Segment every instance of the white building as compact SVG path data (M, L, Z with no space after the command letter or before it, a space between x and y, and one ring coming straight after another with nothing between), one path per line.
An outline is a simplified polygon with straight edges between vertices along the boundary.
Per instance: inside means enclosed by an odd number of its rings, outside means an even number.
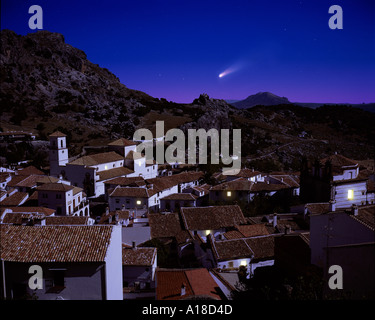
M48 183L40 186L35 189L38 191L38 205L56 210L56 215L70 215L85 216L89 216L89 205L86 196L83 192L82 188L76 187L62 183Z
M88 197L97 197L105 193L105 189L104 182L117 177L130 177L141 176L147 178L153 178L157 176L158 166L156 163L148 164L143 156L135 152L136 146L134 142L124 139L120 139L113 142L108 145L109 152L104 152L92 155L88 155L69 161L68 154L68 150L66 146L66 136L60 132L56 132L49 136L50 140L50 174L56 176L61 175L68 180L75 186L83 188Z
M121 226L22 226L0 225L1 235L0 239L2 256L1 273L1 294L3 299L20 299L34 296L40 300L123 300ZM28 269L33 265L37 265L41 270L40 288L36 289L30 288L29 281L31 275Z

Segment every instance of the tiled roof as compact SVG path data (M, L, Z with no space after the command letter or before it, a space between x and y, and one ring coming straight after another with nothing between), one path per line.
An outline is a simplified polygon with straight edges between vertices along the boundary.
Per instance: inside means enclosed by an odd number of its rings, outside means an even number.
M187 171L189 172L184 172L177 174L169 176L157 177L158 178L147 179L146 182L150 184L153 184L155 188L159 189L159 191L161 191L183 183L186 183L196 181L203 177L203 172Z
M156 300L169 300L190 299L194 296L199 297L220 300L220 289L209 273L207 269L201 268L199 269L192 269L188 270L180 269L158 269L156 277L157 279ZM183 284L185 288L185 294L181 296L181 288Z
M1 247L1 259L6 261L39 263L46 262L101 262L105 261L107 250L110 243L112 228L111 226L22 226L0 225L1 235L0 239Z
M269 230L268 229L265 225L266 224L253 224L251 225L241 225L237 226L238 231L242 233L244 237L252 237L266 235L270 234Z
M298 188L300 186L299 183L299 177L297 176L290 175L286 174L282 174L272 175L271 173L270 177L274 178L287 185L290 187Z
M262 173L258 171L256 171L248 168L245 168L241 169L239 173L235 175L235 176L247 178L250 178L258 175Z
M253 259L256 260L265 260L274 258L275 240L274 242L275 236L273 235L268 235L270 236L265 236L248 238L245 240L246 242L254 253L254 255Z
M121 138L119 139L109 143L108 146L129 146L136 145L136 143L135 142L124 138Z
M124 167L117 167L119 168L115 168L103 171L97 172L99 179L98 181L101 181L111 179L115 177L117 177L127 175L133 173L134 173L134 171L128 168Z
M161 200L173 200L190 201L195 201L197 198L198 197L190 193L173 193L175 194L171 194L160 199Z
M43 172L35 167L33 166L28 166L28 167L21 169L17 170L17 175L27 175L25 176L32 175L44 175L44 172Z
M51 216L45 218L46 225L88 225L89 217L81 216Z
M20 205L29 197L28 193L24 192L15 192L15 193L4 199L4 200L0 202L0 206L16 206Z
M104 181L104 184L112 185L127 186L132 186L136 187L138 186L142 186L146 184L143 177L117 177L106 181Z
M369 228L370 229L374 231L375 229L375 205L366 205L368 206L359 207L358 210L358 214L357 216L350 214L349 216L358 221Z
M188 208L185 207L181 208L181 213L182 219L187 230L213 230L222 228L227 227L231 227L242 224L247 223L240 208L238 205L227 205L225 206L194 207Z
M13 207L9 206L8 209L12 210L12 212L32 213L38 213L43 214L47 216L49 216L55 213L56 211L57 210L43 207Z
M144 198L149 198L150 196L148 189L141 187L117 187L108 195L111 197L125 197Z
M276 191L287 188L292 187L297 187L299 186L297 182L286 176L287 181L278 183L256 182L252 182L245 178L240 178L230 181L222 183L212 187L211 190L214 191L224 190L237 191L259 192L264 191Z
M214 191L224 190L239 191L250 191L251 187L254 183L244 178L239 178L234 180L222 183L212 187L211 190Z
M244 258L249 258L255 255L245 240L241 238L241 239L224 240L218 241L212 240L211 242L213 247L213 251L215 256L218 261L223 261L239 259Z
M103 164L111 162L119 161L124 159L125 158L113 151L109 152L107 152L90 155L81 157L71 162L69 162L69 165L77 165L94 166L99 164Z
M320 160L321 165L325 165L326 162L329 161L331 162L332 167L344 167L357 166L358 164L357 162L353 160L339 154L335 154Z
M177 241L177 243L184 243L192 239L191 234L187 231L182 229L181 223L179 217L178 213L168 213L164 214L157 213L153 214L149 214L148 217L150 228L151 238L175 238Z
M326 202L328 203L308 203L305 205L307 209L310 214L319 214L328 213L330 210L330 203Z
M48 136L53 137L66 137L66 135L59 131L55 131L55 132Z
M123 244L122 255L122 264L126 266L152 266L156 257L157 250L156 248L142 247L135 247L137 248L129 247Z
M45 218L45 215L41 214L27 213L18 213L12 212L10 213L6 213L3 218L2 223L7 224L14 224L19 225L23 223L24 223L30 219L39 219L41 220Z
M51 191L66 192L74 189L74 186L65 184L63 183L47 183L35 188L39 191Z
M263 260L272 259L274 256L274 235L265 236L226 240L215 241L211 235L210 238L210 242L213 248L213 252L215 256L218 261L223 261L239 259L244 258L251 258L254 260Z

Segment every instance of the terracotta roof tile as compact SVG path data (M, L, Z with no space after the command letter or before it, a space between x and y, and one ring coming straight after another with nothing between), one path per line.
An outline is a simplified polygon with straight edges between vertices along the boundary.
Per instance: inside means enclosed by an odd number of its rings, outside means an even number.
M67 136L63 133L59 131L55 131L55 132L48 136L53 137L65 137Z
M110 170L101 171L97 173L99 177L99 181L107 180L116 177L127 175L133 173L134 173L134 171L128 168L124 167L117 167L119 168L108 169Z
M109 246L112 232L112 226L22 226L0 225L1 258L6 261L21 262L101 262L105 261L107 250Z
M63 183L47 183L35 188L39 191L57 191L66 192L74 189L74 186L65 184Z
M113 151L110 152L107 152L90 155L84 156L77 159L73 161L68 163L70 165L77 165L94 166L99 164L103 164L122 160L125 158Z
M129 146L136 145L136 143L135 142L124 138L119 138L121 139L118 139L114 141L109 143L108 145L111 146Z
M81 216L51 216L45 218L46 225L88 225L89 217Z
M15 193L4 199L4 200L0 202L0 206L16 206L20 205L29 197L28 193L24 192L15 192Z
M198 207L187 208L185 207L181 208L181 214L184 225L187 230L213 230L222 228L227 227L231 227L242 224L247 223L240 208L238 205L227 205L225 206L220 206Z
M178 269L174 269L170 270L166 269L159 269L156 276L158 285L156 290L157 296L157 300L171 300L190 299L195 296L196 297L209 298L217 300L221 300L220 294L220 290L207 269L201 268L199 269L192 269L188 270ZM183 284L185 288L185 294L181 296L181 288Z
M157 249L155 248L143 247L135 247L137 248L129 247L123 244L122 255L122 264L128 266L149 266L153 265L156 255Z

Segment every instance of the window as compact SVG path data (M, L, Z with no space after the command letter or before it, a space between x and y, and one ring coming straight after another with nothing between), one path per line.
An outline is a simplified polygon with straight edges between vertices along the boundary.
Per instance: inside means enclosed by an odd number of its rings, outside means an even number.
M354 198L354 191L355 190L351 189L349 190L348 191L348 200L353 200Z
M119 199L115 199L115 202L118 204L119 203Z
M62 199L62 195L60 194L56 194L56 199Z
M61 148L63 148L63 140L61 140Z
M106 166L105 164L105 170L109 169L108 168L107 164Z
M231 191L227 191L227 196L230 197L231 197Z
M246 260L241 260L240 266L241 265L242 266L246 266L247 265Z
M137 200L136 203L137 205L141 205L141 201L139 200Z
M231 262L228 262L228 266L229 268L233 268L233 261L229 261Z
M47 292L50 293L57 293L62 291L65 287L65 269L59 270L51 270L50 268L51 276L51 277L45 281L46 285Z

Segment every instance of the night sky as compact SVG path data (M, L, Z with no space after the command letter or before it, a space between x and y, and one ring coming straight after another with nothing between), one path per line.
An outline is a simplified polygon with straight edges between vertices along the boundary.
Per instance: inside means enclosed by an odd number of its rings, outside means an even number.
M247 1L233 0L228 1L186 0L145 0L101 1L1 0L1 29L10 29L22 35L35 31L28 28L29 13L28 8L35 3L43 8L43 29L64 34L66 42L84 51L90 61L110 70L129 88L144 91L152 96L178 102L190 103L202 93L206 93L211 97L221 99L243 99L260 91L268 91L287 98L294 102L323 102L352 103L375 102L375 0L370 0L324 0ZM328 25L330 5L341 5L343 12L343 30L331 30ZM232 71L220 79L219 75L227 70Z

